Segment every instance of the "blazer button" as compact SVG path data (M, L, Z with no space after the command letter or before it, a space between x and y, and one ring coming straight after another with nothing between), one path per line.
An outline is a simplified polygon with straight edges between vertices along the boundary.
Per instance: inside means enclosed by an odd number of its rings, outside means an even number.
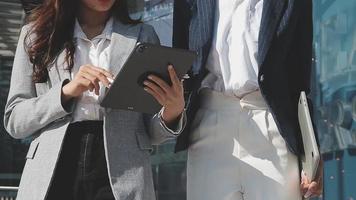
M264 75L263 73L260 77L260 82L263 82L264 80Z

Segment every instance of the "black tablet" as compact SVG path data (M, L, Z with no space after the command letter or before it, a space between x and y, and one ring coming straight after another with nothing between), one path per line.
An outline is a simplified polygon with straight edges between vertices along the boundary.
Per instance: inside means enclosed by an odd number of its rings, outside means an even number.
M181 49L173 48L145 43L138 43L132 52L122 68L115 78L115 79L110 88L106 92L100 103L102 107L117 109L129 110L139 112L153 114L158 112L162 107L155 99L155 98L145 91L143 83L147 79L148 75L153 74L159 76L168 83L171 84L168 72L168 65L171 64L173 65L178 77L182 79L184 75L188 72L197 56L197 52Z

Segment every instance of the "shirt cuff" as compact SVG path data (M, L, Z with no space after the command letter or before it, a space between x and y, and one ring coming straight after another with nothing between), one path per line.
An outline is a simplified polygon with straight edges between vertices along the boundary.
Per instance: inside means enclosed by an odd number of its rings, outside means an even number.
M162 118L163 110L164 112L164 107L159 111L158 116L158 118L162 127L167 131L172 134L177 136L181 133L183 132L185 126L186 118L186 110L183 111L178 122L175 126L176 127L170 128L168 127Z

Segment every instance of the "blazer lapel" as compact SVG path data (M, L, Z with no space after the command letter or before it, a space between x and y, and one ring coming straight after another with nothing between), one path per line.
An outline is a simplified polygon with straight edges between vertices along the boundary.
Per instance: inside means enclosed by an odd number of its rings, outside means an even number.
M208 53L207 53L210 49L210 44L212 40L214 26L215 12L215 8L216 0L190 0L190 4L192 11L192 18L190 22L189 33L189 49L193 50L198 51L198 57L193 65L193 70L194 74L198 74L204 61L203 60L207 58Z
M67 70L66 67L67 65L65 59L66 55L65 51L62 51L53 63L53 65L52 66L48 68L48 71L50 79L51 85L54 85L62 81L63 80L67 79L71 80L71 74L70 70Z
M192 7L196 4L197 0L186 0L186 2L190 5L188 6Z
M58 68L61 81L62 80L69 79L69 80L73 79L71 77L71 70L68 70L67 68L67 64L65 60L66 55L65 51L63 51L58 58L58 64L63 67Z
M258 63L260 67L262 65L264 61L271 44L273 37L275 34L282 15L285 8L286 2L289 0L266 0L264 1L263 10L260 32L259 33L259 44L258 52L259 50L258 59Z
M215 9L215 0L196 0L192 2L195 14L191 20L189 37L190 39L189 43L190 45L190 49L198 50L206 44L212 37L214 25Z
M117 20L114 21L113 31L111 39L110 49L109 64L111 70L114 75L116 76L128 58L130 54L136 45L139 35L141 28L141 26L135 25L126 25Z
M141 29L141 25L129 25L121 23L119 20L114 20L113 28L113 32L111 38L109 60L110 58L109 65L110 71L116 76L120 71L122 67L126 61L136 45ZM104 87L101 87L100 94L104 94L108 90ZM104 95L99 96L99 101L101 101ZM111 111L108 108L107 111Z

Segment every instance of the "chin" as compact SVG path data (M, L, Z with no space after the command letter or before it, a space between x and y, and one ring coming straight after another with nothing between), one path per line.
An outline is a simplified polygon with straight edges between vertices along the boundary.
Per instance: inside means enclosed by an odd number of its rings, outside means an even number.
M95 1L94 10L95 10L99 12L106 12L110 10L113 5L115 1L116 0L97 0Z

